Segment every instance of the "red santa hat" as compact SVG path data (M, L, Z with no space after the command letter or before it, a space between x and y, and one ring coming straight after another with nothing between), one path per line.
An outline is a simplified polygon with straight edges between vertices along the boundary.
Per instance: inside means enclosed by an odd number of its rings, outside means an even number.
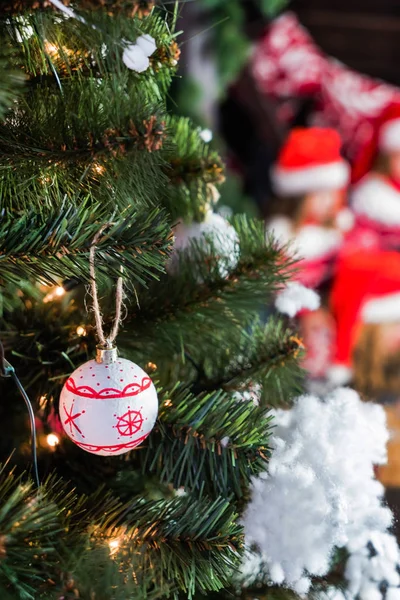
M336 363L347 367L351 366L352 354L360 326L364 323L378 323L396 321L400 321L400 253L376 249L374 250L364 250L347 254L340 259L337 266L337 272L331 292L331 307L337 323L337 336Z
M372 124L371 130L371 134L368 140L363 146L354 161L352 169L352 183L356 183L371 170L376 155L380 152L387 153L395 151L400 151L400 102L392 102Z
M291 131L279 154L277 162L274 166L271 173L272 182L275 193L280 196L288 196L297 195L320 190L343 188L349 182L349 168L347 163L342 157L340 153L341 142L339 134L334 129L311 127L309 128L296 128Z

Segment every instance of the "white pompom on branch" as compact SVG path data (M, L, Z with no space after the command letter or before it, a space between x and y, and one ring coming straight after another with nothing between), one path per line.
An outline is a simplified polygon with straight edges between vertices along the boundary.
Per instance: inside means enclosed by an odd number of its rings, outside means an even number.
M320 306L320 296L314 291L297 282L289 282L277 295L275 301L275 306L278 311L291 317L293 317L303 310L317 310Z

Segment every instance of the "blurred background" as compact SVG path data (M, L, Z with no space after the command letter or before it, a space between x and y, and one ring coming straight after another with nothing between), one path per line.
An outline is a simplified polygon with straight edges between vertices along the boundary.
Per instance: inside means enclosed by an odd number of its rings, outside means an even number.
M322 302L318 310L301 312L294 317L305 347L304 365L310 390L323 393L341 384L355 387L366 400L373 398L384 404L390 428L389 464L378 473L396 514L400 514L400 44L400 3L388 0L188 0L180 6L182 30L180 72L185 78L176 80L170 107L192 117L202 129L203 139L218 147L228 165L226 181L216 207L225 217L238 211L263 216L267 231L301 259L295 280L319 293Z

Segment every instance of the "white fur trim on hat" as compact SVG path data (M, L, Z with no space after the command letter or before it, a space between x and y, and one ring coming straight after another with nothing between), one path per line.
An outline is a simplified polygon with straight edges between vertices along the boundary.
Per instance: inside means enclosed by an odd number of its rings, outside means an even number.
M387 152L400 150L400 119L394 119L390 120L383 125L379 133L379 137L378 144L380 149Z
M351 381L353 374L352 368L346 365L337 363L330 366L327 372L327 378L330 384L336 387L343 386L347 384Z
M390 226L396 226L400 225L400 192L396 190L393 186L382 177L374 175L366 175L355 188L352 194L351 199L352 206L355 213L368 217L370 220Z
M363 306L361 314L362 320L366 323L378 323L400 321L400 292L396 292L384 296L370 299Z
M271 173L271 177L273 188L276 194L280 196L288 196L302 194L315 191L340 188L346 185L349 181L349 176L350 172L349 165L344 160L318 166L312 166L304 168L296 168L290 169L277 166L273 167Z

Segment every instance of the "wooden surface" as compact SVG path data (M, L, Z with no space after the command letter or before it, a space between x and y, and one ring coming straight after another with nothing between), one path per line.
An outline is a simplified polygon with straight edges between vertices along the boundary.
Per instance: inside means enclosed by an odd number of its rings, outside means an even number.
M397 404L385 406L385 410L387 418L387 423L390 434L390 440L388 444L388 461L387 465L378 467L377 471L377 475L381 482L386 486L400 488L400 402L396 403Z
M301 22L311 33L314 39L324 51L358 71L386 80L400 86L400 1L388 0L293 0L288 7L298 14Z

